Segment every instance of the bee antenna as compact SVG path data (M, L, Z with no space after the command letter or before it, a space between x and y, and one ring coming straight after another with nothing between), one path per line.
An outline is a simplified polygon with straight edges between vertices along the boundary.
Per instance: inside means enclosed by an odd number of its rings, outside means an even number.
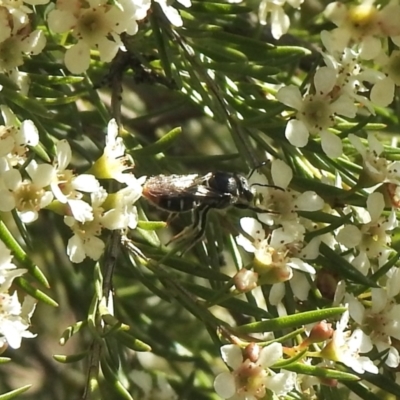
M251 187L256 186L264 187L268 187L283 191L286 191L283 188L275 185L255 183L251 185ZM260 164L252 169L247 179L250 180L251 177L257 169L267 164L270 161L265 161Z
M252 175L253 175L256 170L265 165L269 162L267 161L265 161L260 164L254 167L251 171L248 177L246 178L249 179L250 179Z
M275 185L265 184L264 184L255 183L250 186L254 187L252 186L268 187L283 191L285 191L285 189L281 187Z

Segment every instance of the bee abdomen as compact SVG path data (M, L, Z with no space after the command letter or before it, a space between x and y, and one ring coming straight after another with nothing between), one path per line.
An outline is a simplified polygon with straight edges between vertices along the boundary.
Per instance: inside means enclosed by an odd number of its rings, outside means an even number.
M201 203L200 201L195 199L191 196L192 197L185 197L173 198L166 196L168 197L161 197L157 199L157 202L152 201L157 206L167 211L175 213L186 212L190 211L199 206Z

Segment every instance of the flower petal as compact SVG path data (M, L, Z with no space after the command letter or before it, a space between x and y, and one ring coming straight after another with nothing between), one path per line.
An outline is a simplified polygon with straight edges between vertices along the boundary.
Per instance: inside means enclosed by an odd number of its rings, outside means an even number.
M296 119L291 119L293 120L288 121L285 131L285 135L287 139L293 146L298 147L304 147L308 142L309 132L306 126L303 122Z
M354 225L346 225L338 232L337 237L338 242L342 244L348 248L348 249L356 247L361 241L362 235L359 229L359 228Z
M57 143L57 159L58 169L62 171L66 169L70 162L72 157L72 154L70 146L66 139L62 139L64 140L59 140Z
M328 157L332 158L336 158L342 155L343 153L343 147L341 139L336 135L328 131L324 130L320 133L321 141L321 145L323 150Z
M214 383L214 388L217 394L223 398L224 399L228 399L232 397L236 392L235 380L233 375L228 372L223 372L216 377Z
M282 344L280 343L274 342L269 345L265 347L261 350L258 362L262 367L267 368L273 365L274 364L283 357L283 353Z
M232 344L228 345L225 345L220 348L222 358L224 361L230 368L235 369L239 367L242 364L243 360L243 356L241 348L239 346Z
M294 257L286 264L292 268L311 274L315 274L316 272L314 268L309 264L298 258L294 258Z
M377 221L381 215L385 207L385 202L383 194L378 192L374 192L369 195L367 201L367 209L371 217L371 221Z
M395 85L392 79L387 77L377 82L371 89L370 97L371 101L375 104L382 107L386 107L390 105L393 101L395 92Z
M288 187L293 177L293 172L291 168L283 161L278 159L276 159L272 161L271 166L271 174L274 184L279 187L284 189Z
M298 87L293 85L289 85L282 88L278 91L276 96L277 100L286 105L297 110L301 109L302 105L302 96L300 91Z
M314 211L320 210L324 207L324 203L323 199L314 192L312 191L307 191L299 195L295 202L296 205L298 210L305 211L313 212Z
M270 291L269 297L269 301L271 305L275 306L279 304L282 300L286 292L284 283L282 281L281 283L277 283L273 285ZM291 270L292 269L288 268L287 269L291 271Z
M90 49L88 45L83 41L79 41L79 42L66 51L64 61L66 66L71 73L76 74L80 74L84 72L89 68L90 62Z
M337 79L335 70L325 66L320 68L316 72L314 76L314 82L316 93L319 95L326 94L332 91L333 88L336 83Z

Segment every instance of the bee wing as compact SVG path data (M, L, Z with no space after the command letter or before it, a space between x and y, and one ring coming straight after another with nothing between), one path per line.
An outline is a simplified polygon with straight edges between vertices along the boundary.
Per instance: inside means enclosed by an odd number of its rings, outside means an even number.
M224 208L228 206L232 203L232 197L230 193L225 193L210 186L209 182L212 175L210 172L209 174L202 176L196 174L190 175L160 175L151 177L145 181L142 194L145 198L156 206L170 212L184 212L191 211L203 205L207 205L211 208Z
M143 194L147 197L154 198L166 197L171 198L179 198L183 196L191 196L194 198L201 199L206 197L211 198L220 198L224 196L222 193L206 185L209 178L209 174L206 175L191 174L187 175L159 175L148 178L145 183L143 189Z
M213 188L208 185L208 180L210 179L211 173L203 176L197 176L190 185L182 189L181 195L184 194L192 196L199 200L206 198L210 200L213 199L221 199L226 197L226 194Z
M151 177L147 179L144 185L143 189L143 193L151 196L158 197L167 196L171 198L177 197L181 197L183 193L187 193L188 190L196 188L199 184L199 181L203 182L197 174L192 174L190 175L160 175Z

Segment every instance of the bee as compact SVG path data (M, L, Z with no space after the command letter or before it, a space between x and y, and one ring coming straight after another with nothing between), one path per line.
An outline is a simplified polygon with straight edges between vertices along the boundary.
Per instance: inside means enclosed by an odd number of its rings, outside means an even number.
M246 209L251 209L257 212L266 212L266 210L260 209L251 204L254 199L254 195L247 178L242 175L236 173L220 172L210 172L205 175L194 174L184 175L160 175L149 177L145 182L143 188L143 195L146 199L159 208L172 213L183 213L191 211L193 215L192 225L189 229L193 232L193 241L196 242L202 238L205 232L207 215L211 209L224 209L232 206L237 208ZM185 229L173 239L176 239L184 234Z

